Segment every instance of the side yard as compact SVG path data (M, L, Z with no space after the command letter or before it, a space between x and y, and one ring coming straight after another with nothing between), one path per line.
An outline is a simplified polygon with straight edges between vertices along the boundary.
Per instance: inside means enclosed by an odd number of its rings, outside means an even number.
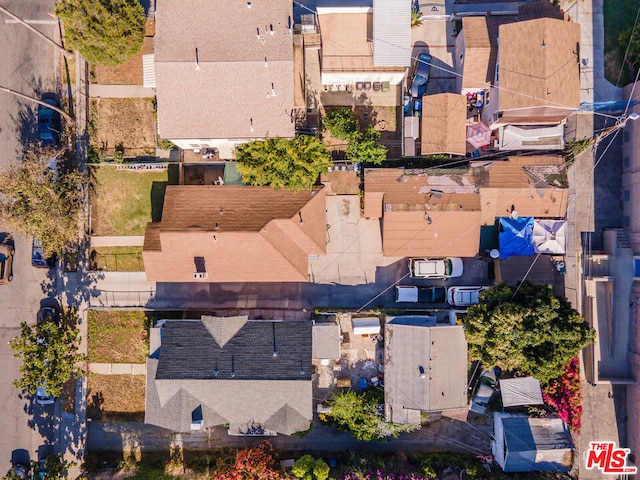
M114 165L90 165L91 195L91 235L144 235L145 227L147 222L160 220L165 190L168 184L177 184L177 165L171 165L165 170L123 170Z
M90 310L88 318L88 362L93 363L128 363L143 364L148 354L148 327L152 321L141 311L102 311ZM88 415L91 419L103 421L143 421L145 406L145 375L113 375L89 373L88 380Z

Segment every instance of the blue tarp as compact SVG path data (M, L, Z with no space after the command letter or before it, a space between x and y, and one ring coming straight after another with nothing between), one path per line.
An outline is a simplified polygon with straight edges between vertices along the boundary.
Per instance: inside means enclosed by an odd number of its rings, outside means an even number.
M503 260L513 255L530 256L534 255L533 231L534 221L533 217L521 217L516 219L508 217L500 217L500 231L499 235L500 251L500 259Z

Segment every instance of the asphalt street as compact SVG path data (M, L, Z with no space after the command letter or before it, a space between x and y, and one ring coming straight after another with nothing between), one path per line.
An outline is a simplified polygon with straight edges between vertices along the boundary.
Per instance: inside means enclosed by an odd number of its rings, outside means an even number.
M14 281L0 287L0 394L0 475L4 475L11 466L12 459L26 461L51 452L53 437L53 408L34 406L29 398L21 396L11 383L19 374L19 361L13 358L7 341L19 334L20 321L35 323L36 313L42 304L47 304L53 272L31 267L31 239L14 233L15 246L14 271ZM22 25L11 21L0 13L0 86L39 98L43 92L58 91L56 79L56 63L53 48ZM0 169L19 160L22 149L37 137L37 105L0 91ZM54 0L0 0L1 5L32 24L51 38L58 30L48 13L53 11ZM5 226L0 223L0 232L10 233Z

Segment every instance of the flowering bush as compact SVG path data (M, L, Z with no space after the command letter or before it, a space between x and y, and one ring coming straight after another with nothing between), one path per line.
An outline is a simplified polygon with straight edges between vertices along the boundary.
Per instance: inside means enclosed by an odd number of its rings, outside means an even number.
M582 396L579 373L579 363L576 356L568 362L562 375L548 384L543 390L543 399L546 404L555 409L562 420L570 426L571 430L575 433L579 433L581 426L582 404Z
M283 474L276 463L275 454L271 445L268 441L263 441L258 446L237 451L234 464L227 469L213 476L213 480L281 480L285 478Z
M380 470L375 471L352 473L347 473L342 476L340 480L429 480L422 476L416 476L415 474L393 473L384 472Z

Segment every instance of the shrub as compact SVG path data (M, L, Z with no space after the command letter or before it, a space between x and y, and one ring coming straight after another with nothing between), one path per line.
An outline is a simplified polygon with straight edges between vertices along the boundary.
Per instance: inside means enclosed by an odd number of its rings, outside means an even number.
M356 132L358 127L356 118L350 108L343 108L328 113L323 120L324 125L334 139L349 141L354 132Z
M564 373L543 389L543 398L546 404L553 408L564 422L568 424L574 433L579 433L581 426L582 404L582 396L579 373L579 364L577 358L573 358L567 363Z

